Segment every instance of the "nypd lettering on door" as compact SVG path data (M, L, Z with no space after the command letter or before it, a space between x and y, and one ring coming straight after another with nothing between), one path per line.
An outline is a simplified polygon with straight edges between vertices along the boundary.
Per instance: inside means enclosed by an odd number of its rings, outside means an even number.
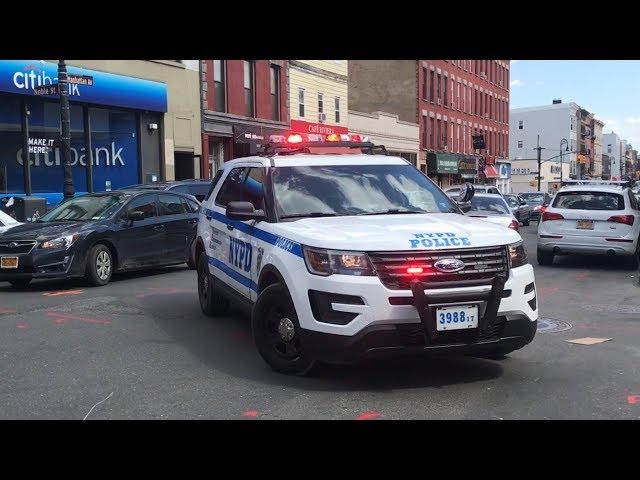
M250 243L244 242L236 238L230 237L229 252L229 264L234 266L239 269L249 272L251 270L252 252L252 247Z

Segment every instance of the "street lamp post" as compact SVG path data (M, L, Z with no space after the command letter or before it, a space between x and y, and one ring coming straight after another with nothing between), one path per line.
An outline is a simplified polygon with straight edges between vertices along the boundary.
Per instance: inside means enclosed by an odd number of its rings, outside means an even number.
M563 176L563 150L562 148L563 144L566 144L566 149L567 153L569 151L568 140L564 137L560 142L560 165L561 169L560 176L561 184L562 186Z
M70 160L70 110L68 96L68 80L66 66L64 60L59 60L58 67L58 80L60 101L61 117L61 138L63 158L64 175L63 190L63 195L65 199L74 197L74 189L72 171Z

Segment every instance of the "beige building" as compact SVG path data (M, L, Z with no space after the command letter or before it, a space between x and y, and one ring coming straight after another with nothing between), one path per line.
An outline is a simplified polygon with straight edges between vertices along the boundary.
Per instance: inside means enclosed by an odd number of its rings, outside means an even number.
M515 159L511 161L511 189L512 193L520 193L538 191L536 173L538 169L537 159ZM560 187L560 161L558 159L554 161L543 162L541 165L541 171L540 192L553 193ZM570 172L570 162L564 161L562 165L562 178L568 181Z
M289 102L291 125L291 130L300 133L324 134L337 133L347 133L348 118L348 60L289 60Z
M201 135L199 60L66 60L68 65L160 82L167 85L167 111L163 116L163 120L158 131L161 136L160 155L164 161L164 177L168 180L200 177Z
M599 179L602 177L603 143L603 132L604 122L594 118L593 123L593 137L594 135L593 146L594 151L593 154L593 162L592 177Z
M353 111L349 111L348 125L349 133L355 134L366 135L375 145L384 145L387 150L390 154L400 156L410 161L416 168L419 149L419 127L417 123L408 122L399 120L398 115L377 111L372 113L368 113Z

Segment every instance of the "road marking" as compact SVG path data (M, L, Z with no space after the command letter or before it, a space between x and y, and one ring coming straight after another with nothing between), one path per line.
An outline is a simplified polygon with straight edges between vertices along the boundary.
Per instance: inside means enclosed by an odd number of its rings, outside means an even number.
M571 343L583 345L592 345L602 343L611 340L611 338L603 338L589 337L585 337L583 338L576 339L570 340L565 340L566 342Z
M587 278L591 275L589 272L584 272L574 276L574 278L579 281L585 280Z
M83 293L83 290L62 290L64 291L60 291L48 292L42 294L45 296L57 296L74 295L78 295Z
M83 419L84 420L88 419L87 418L96 406L104 402L112 396L114 392L111 392L107 397L93 405L89 411L85 416Z
M17 323L16 328L21 329L27 329L29 328L28 325L24 324L18 324Z
M249 418L255 418L259 416L259 412L255 410L248 410L244 412L243 411L243 416Z
M381 413L374 411L369 411L361 414L357 417L356 416L356 420L370 420L377 419L381 417Z
M153 287L147 287L147 289L153 291L149 293L144 293L136 295L136 298L144 298L148 296L162 294L168 294L191 293L196 293L198 289L189 289L169 288L163 287L165 288Z
M628 404L630 404L632 405L640 403L640 395L629 395L627 398Z
M18 312L14 309L12 309L0 307L0 314L10 314Z
M538 294L543 295L556 293L559 289L558 287L540 287L538 289L537 288Z
M87 323L108 325L112 323L108 321L100 320L72 315L59 312L47 311L46 314L47 316L55 318L55 324L62 324L70 322L68 321L75 320L82 321Z

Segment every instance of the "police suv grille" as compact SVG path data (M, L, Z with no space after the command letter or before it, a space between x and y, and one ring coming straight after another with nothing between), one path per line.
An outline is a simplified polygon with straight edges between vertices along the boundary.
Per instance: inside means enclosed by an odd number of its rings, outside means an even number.
M480 284L491 284L493 277L499 274L506 274L508 267L507 251L505 247L492 247L477 249L464 249L440 251L369 252L369 258L382 283L389 289L410 289L410 285L413 281L446 283L451 282L453 287L456 282L468 280L480 281ZM435 262L445 258L457 258L465 263L464 269L458 272L450 273L439 272L434 267ZM408 267L423 267L423 274L411 274L406 271Z
M24 254L30 252L33 247L36 243L35 241L20 240L4 241L0 240L0 254Z

